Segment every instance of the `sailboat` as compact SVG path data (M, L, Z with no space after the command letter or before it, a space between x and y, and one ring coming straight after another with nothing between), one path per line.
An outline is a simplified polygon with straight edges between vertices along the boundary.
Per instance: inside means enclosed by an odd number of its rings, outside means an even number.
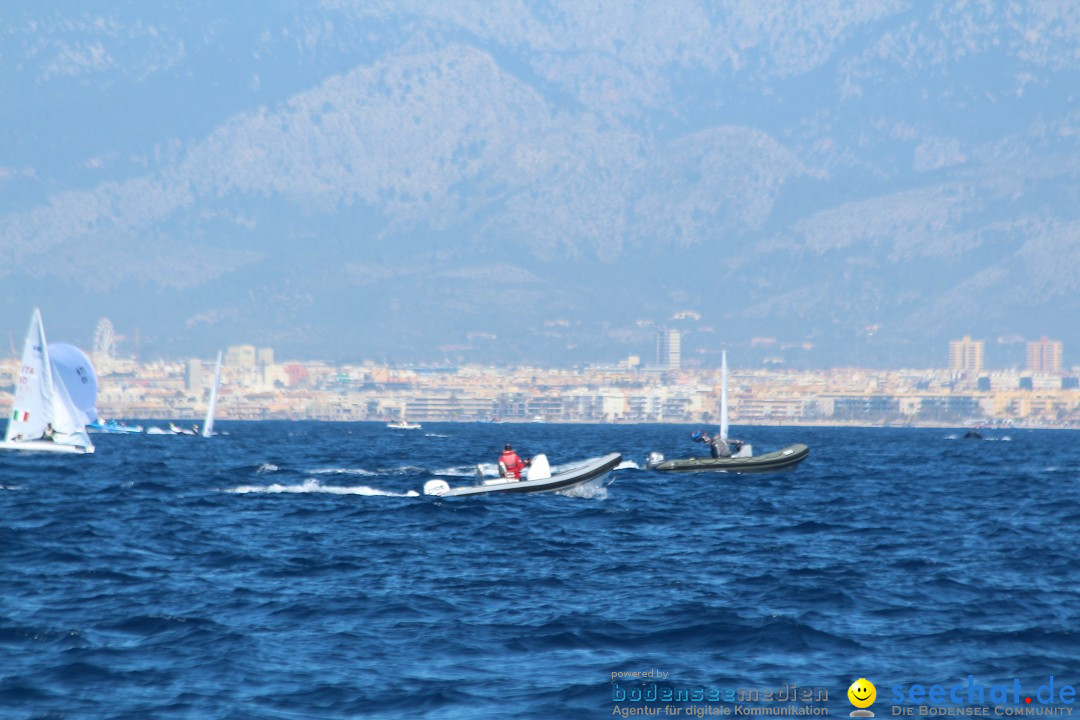
M219 351L215 368L214 380L210 395L205 419L201 433L202 437L207 438L211 437L213 434L214 417L216 409L217 399L220 383L222 360L222 352Z
M733 451L730 455L719 457L697 457L667 461L660 452L651 452L648 458L646 469L675 472L708 472L763 473L789 469L797 465L809 455L809 446L798 443L773 452L754 457L750 443L729 440L728 377L726 350L722 352L721 390L721 423L717 443Z
M39 309L35 308L24 344L17 389L11 414L0 450L17 450L91 454L95 450L85 426L97 419L96 408L97 380L89 359L75 346L60 344L50 349L47 343Z

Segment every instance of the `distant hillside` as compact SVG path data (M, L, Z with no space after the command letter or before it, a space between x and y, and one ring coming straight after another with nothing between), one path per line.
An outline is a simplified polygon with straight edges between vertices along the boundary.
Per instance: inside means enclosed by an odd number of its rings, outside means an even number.
M392 360L567 363L615 360L632 353L651 358L656 328L680 327L688 361L714 365L723 346L742 354L746 363L943 365L948 340L966 334L988 339L990 362L1016 357L998 338L1051 336L1065 341L1066 363L1080 345L1075 318L1080 302L1080 109L1080 7L1062 3L991 4L885 2L451 3L338 1L310 7L283 2L145 8L115 1L74 13L42 7L13 11L0 34L0 132L0 325L20 337L32 306L41 305L50 335L88 344L96 320L105 315L147 355L208 355L215 347L243 342L274 345L281 356ZM679 311L694 311L700 320L673 320Z

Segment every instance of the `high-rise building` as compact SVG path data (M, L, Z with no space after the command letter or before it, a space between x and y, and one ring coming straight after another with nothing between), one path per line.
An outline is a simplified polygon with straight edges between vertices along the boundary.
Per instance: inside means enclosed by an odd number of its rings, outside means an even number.
M681 335L679 331L675 330L667 330L658 332L657 341L657 365L667 369L681 369Z
M950 341L949 346L949 367L951 371L966 373L977 373L982 371L984 355L984 341L976 341L965 335L962 340Z
M234 368L254 368L256 364L256 348L251 345L239 345L237 346L229 346L226 352L225 365Z
M274 364L274 353L272 348L257 348L252 345L237 345L227 347L224 363L226 367L251 369L256 367L263 368Z
M1060 374L1061 370L1062 343L1043 337L1038 341L1026 343L1026 369L1034 373Z
M202 361L197 358L192 358L187 361L185 376L185 387L188 393L197 393L202 391Z

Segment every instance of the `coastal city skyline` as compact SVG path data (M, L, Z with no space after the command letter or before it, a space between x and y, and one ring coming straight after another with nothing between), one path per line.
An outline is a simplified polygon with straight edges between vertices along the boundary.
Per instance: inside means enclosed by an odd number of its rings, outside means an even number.
M274 348L243 344L224 347L223 388L217 411L222 420L303 419L367 421L534 422L719 422L721 371L682 362L682 339L676 330L657 331L653 357L630 355L614 363L564 368L447 362L442 364L339 363L276 356ZM1080 427L1080 379L1074 369L1061 366L1063 343L1046 338L1025 343L1026 366L994 369L985 363L985 342L967 336L949 343L947 366L895 370L864 368L796 369L773 364L756 368L731 362L730 419L742 424L881 425L944 426L994 424L1034 427ZM100 320L89 355L99 377L98 410L103 417L138 419L194 419L204 413L210 390L210 359L195 357L144 361L117 351L117 335L110 321ZM0 405L8 406L21 369L18 357L0 361Z

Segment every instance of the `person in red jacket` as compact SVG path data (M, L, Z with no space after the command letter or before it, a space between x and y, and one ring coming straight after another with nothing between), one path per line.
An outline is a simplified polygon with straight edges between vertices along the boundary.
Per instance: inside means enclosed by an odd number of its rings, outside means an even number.
M523 461L514 451L510 443L507 443L499 459L499 463L500 477L512 477L520 481L522 471L529 465L531 461Z

